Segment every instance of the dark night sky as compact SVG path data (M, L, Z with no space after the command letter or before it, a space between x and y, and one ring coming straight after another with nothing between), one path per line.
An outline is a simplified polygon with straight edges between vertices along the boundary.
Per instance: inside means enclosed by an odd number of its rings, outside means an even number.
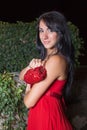
M29 22L35 20L41 14L47 11L49 11L54 10L59 11L65 15L67 19L77 26L79 27L81 38L82 36L85 42L84 47L85 45L85 51L84 49L85 56L80 58L81 60L81 64L85 64L87 65L86 59L85 59L87 55L87 7L86 0L57 0L55 3L55 0L45 0L47 1L41 0L41 2L35 1L35 2L32 0L31 2L29 1L24 0L20 1L6 1L0 2L0 21L10 22L12 23L18 21Z

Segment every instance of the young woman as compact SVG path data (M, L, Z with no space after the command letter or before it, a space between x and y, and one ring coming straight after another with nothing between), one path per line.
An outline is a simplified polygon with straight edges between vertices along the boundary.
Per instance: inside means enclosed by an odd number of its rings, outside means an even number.
M27 130L73 130L72 126L69 121L66 115L66 108L65 99L67 99L69 94L73 76L74 55L71 39L70 33L67 24L67 22L64 16L60 13L56 11L51 11L43 14L38 18L37 29L37 42L36 44L40 54L40 58L39 59L35 59L35 58L31 60L28 66L21 71L19 77L20 79L25 81L26 83L26 79L23 77L25 76L27 71L38 67L42 66L45 68L46 72L46 77L42 80L38 82L32 84L27 82L28 83L26 89L24 98L24 102L25 106L29 109L28 117ZM33 78L31 75L31 79Z

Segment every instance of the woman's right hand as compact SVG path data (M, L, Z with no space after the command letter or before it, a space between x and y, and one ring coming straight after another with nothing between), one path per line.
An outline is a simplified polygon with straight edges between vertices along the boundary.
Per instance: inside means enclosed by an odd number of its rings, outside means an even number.
M30 68L33 68L38 67L44 64L43 63L41 60L42 59L37 59L33 58L30 62L29 64Z
M25 74L29 69L41 66L42 65L43 67L45 62L40 59L36 59L34 58L30 61L29 65L20 72L19 77L20 80L24 80L24 76Z

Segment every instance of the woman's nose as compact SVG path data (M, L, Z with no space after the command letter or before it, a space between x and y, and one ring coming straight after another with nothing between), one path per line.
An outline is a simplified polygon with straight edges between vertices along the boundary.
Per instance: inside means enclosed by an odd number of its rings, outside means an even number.
M43 38L46 39L48 38L48 33L46 32L43 33Z

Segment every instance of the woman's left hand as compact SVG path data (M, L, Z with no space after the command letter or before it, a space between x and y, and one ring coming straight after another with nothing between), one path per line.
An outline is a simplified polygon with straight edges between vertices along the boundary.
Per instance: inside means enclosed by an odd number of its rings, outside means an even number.
M31 84L27 84L25 92L25 94L29 92L31 88Z

